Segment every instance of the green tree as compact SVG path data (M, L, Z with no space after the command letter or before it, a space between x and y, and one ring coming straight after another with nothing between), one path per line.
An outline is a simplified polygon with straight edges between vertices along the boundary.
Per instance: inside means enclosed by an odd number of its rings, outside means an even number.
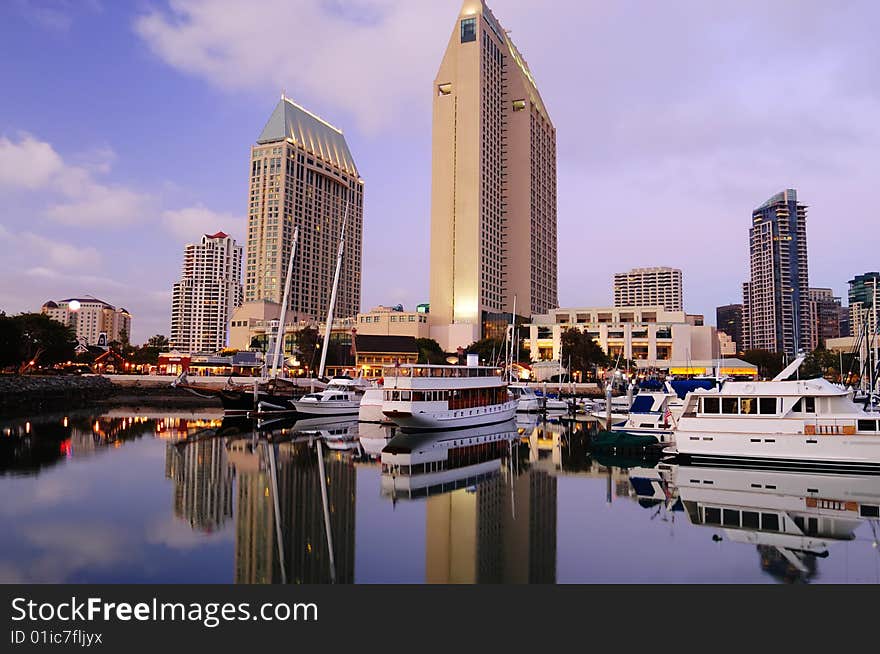
M306 327L296 332L296 345L301 357L300 361L307 369L311 370L316 367L317 359L319 336L317 329L310 327Z
M744 351L742 358L747 362L757 366L759 375L764 378L771 378L776 376L784 367L784 360L782 354L760 349Z
M151 347L159 348L160 349L169 347L169 341L166 336L161 334L157 334L149 338L147 345ZM120 336L121 339L121 333Z
M419 352L418 363L429 364L446 364L446 356L439 344L435 340L428 338L418 338L416 342Z
M481 362L485 361L489 365L503 364L505 355L505 346L507 345L504 341L499 339L486 338L475 342L468 346L465 350L466 354L478 354ZM530 357L528 349L524 348L520 341L519 351L514 354L515 361L526 362L530 361Z
M580 372L582 379L588 378L597 366L608 366L608 357L599 345L588 335L575 328L568 328L561 334L561 351L560 355L563 363L566 367L570 366L571 373Z
M802 379L807 379L823 377L833 381L839 381L841 377L840 364L841 357L821 347L808 354L798 372Z
M63 361L74 359L75 336L71 328L42 314L29 313L16 316L12 319L17 321L20 327L22 335L22 355L20 362L34 360L36 365L50 365Z

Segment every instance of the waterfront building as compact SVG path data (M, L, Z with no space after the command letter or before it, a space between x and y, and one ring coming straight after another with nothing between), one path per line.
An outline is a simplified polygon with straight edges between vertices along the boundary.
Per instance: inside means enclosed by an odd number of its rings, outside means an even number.
M615 274L613 280L614 307L660 306L667 311L683 311L682 270L666 267L652 267L650 268L635 268L629 271Z
M200 243L189 243L184 248L181 280L173 284L170 346L184 353L201 352L217 352L227 346L229 325L233 310L242 303L241 269L243 248L230 236L222 232L202 235Z
M245 302L269 301L278 304L282 302L295 226L299 228L299 241L294 263L288 315L294 321L323 319L328 312L343 221L347 211L344 252L335 311L338 317L352 317L359 311L361 290L363 208L364 185L342 131L283 95L250 152L247 251L245 271Z
M399 305L395 307L379 306L371 309L368 313L357 314L357 329L359 335L409 336L415 338L429 338L429 314L420 311L410 312L404 311L403 307Z
M559 308L544 314L533 316L531 323L526 328L527 337L523 345L529 349L533 361L560 361L562 334L568 329L574 328L591 336L612 360L619 358L644 362L644 366L662 368L685 368L697 361L710 361L720 356L720 345L715 327L691 324L683 311L669 312L658 306L645 307L605 307Z
M411 336L379 335L363 335L358 331L354 337L355 347L355 366L366 377L381 377L383 373L382 366L413 364L418 363L419 351L415 338Z
M877 334L877 318L874 309L875 298L880 302L880 272L868 272L857 276L849 281L849 289L848 293L849 305L850 334L857 338L867 326L868 334Z
M482 0L465 0L433 84L430 316L432 337L448 352L484 337L502 335L516 301L516 312L520 316L542 313L557 305L557 229L556 132L528 64L500 23Z
M114 341L128 343L131 335L131 314L124 308L117 308L106 302L93 297L81 297L79 298L70 298L57 302L49 300L41 308L41 313L56 321L72 328L79 343L84 346L105 346Z
M729 336L736 348L743 349L743 304L729 304L716 308L716 328L721 332Z
M753 211L751 227L749 231L750 255L750 280L743 285L743 350L760 349L782 353L793 358L800 350L809 351L813 343L813 326L810 309L806 228L807 205L798 202L796 189L788 189L773 196Z
M835 297L832 288L809 288L811 319L813 330L812 349L819 347L825 347L828 340L840 338L840 320L841 298Z

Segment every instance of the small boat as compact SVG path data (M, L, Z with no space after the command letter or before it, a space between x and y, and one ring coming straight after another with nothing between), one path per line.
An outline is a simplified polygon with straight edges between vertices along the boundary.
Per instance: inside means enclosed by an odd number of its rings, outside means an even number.
M508 388L518 403L517 408L517 413L540 413L546 411L567 411L568 407L567 403L561 400L543 395L538 395L536 391L526 384L516 383L508 384Z
M354 380L347 377L343 378L339 377L330 380L328 387L319 393L309 393L297 400L289 402L289 407L293 409L299 414L310 416L346 416L359 414L362 397L366 389L362 380Z

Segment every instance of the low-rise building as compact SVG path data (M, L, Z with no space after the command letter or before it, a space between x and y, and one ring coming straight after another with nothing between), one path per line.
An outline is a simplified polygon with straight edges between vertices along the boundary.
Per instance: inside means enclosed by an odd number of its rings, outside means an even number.
M594 307L554 309L547 314L533 316L531 324L526 326L528 335L524 345L530 350L532 361L559 361L563 331L574 328L590 335L609 357L644 361L650 367L667 367L674 362L686 366L688 361L717 359L720 355L720 345L715 327L695 324L693 318L681 311L665 311L661 305L640 307Z
M418 362L419 350L414 336L364 335L357 331L355 338L355 364L365 377L381 377L383 366L394 365L414 364Z
M363 335L408 336L415 338L428 338L430 331L428 320L428 314L420 310L409 312L405 311L401 305L393 307L378 306L365 313L358 314L356 318L358 334Z

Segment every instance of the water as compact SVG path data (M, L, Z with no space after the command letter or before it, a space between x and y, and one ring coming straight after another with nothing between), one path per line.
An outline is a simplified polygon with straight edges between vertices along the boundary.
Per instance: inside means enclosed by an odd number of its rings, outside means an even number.
M117 582L243 583L500 582L563 583L629 582L880 583L879 519L859 516L880 504L880 477L830 476L688 468L635 461L590 458L584 431L527 422L426 437L405 436L376 425L304 423L269 425L257 433L249 423L231 422L212 412L153 413L148 409L95 415L85 412L0 421L0 582L112 583ZM377 457L386 449L384 470Z

